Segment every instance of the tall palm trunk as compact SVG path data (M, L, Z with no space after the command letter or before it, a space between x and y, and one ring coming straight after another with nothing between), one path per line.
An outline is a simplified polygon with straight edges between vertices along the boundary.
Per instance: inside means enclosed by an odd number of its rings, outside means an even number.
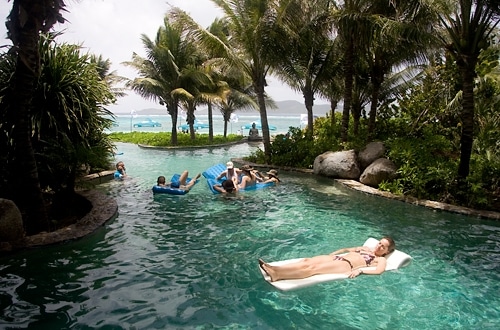
M470 166L470 160L472 149L474 134L474 91L475 61L471 61L473 64L465 64L460 69L463 81L463 89L462 110L461 117L462 125L461 140L460 138L461 146L460 162L458 169L458 179L459 187L464 188L466 179L469 174Z
M369 115L368 132L368 140L371 140L373 137L375 129L377 112L379 95L381 86L381 81L384 79L380 75L378 70L375 67L372 71L371 80L372 84L372 88L371 103Z
M177 100L173 100L167 104L168 113L170 114L172 122L171 135L171 145L175 146L178 144L177 131L178 110L178 107Z
M213 114L212 103L210 102L208 102L208 116L209 134L209 142L212 143L213 141Z
M341 142L347 142L348 137L349 121L351 104L352 100L353 78L353 67L354 55L353 56L354 47L352 36L347 42L348 43L345 52L345 62L344 66L345 70L344 76L345 82L345 86L344 99L342 119L341 126Z
M263 138L265 159L266 163L271 164L271 148L269 128L267 115L267 111L265 101L265 79L263 78L254 83L254 86L257 96L259 108L260 116L262 127L262 134Z
M39 63L40 59L38 46L39 40L39 33L46 18L44 10L49 10L42 1L14 0L12 12L9 17L10 21L7 25L13 43L17 48L17 56L16 69L12 81L12 94L16 112L16 122L14 130L16 166L15 175L11 178L14 183L14 201L23 213L25 227L28 234L32 234L48 228L48 219L39 180L37 166L31 141L30 111L32 98L39 73Z
M309 134L313 135L313 121L314 117L313 116L314 94L312 90L311 83L310 79L307 79L306 84L304 88L303 94L304 96L305 104L308 116L308 126L307 131L308 129Z

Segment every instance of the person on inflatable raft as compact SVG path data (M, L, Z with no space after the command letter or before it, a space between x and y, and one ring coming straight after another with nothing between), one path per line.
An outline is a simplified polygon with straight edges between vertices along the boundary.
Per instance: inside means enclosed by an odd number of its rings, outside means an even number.
M271 282L290 279L301 279L320 274L348 274L350 279L363 274L378 275L384 272L386 267L386 256L395 250L395 243L393 239L389 237L383 237L373 250L366 247L359 247L345 248L335 251L328 255L322 255L309 258L305 258L297 262L279 266L273 266L259 259L259 264L263 271L271 278ZM360 268L369 266L376 269L363 271ZM347 253L340 256L343 253Z
M194 178L188 183L186 183L189 173L186 169L179 177L179 181L175 181L166 183L166 180L164 176L159 176L157 180L157 186L164 187L168 187L180 189L185 191L189 191L195 184L197 180L201 177L201 173L198 173L195 178Z

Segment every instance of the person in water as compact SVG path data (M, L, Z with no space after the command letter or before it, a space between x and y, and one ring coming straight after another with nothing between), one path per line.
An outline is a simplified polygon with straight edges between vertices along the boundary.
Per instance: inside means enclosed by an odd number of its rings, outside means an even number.
M237 178L235 177L234 176L232 180L228 179L224 180L221 184L216 184L213 186L215 190L223 194L230 194L238 192L238 187Z
M178 181L174 181L167 183L165 177L163 176L159 176L157 180L157 185L163 187L168 187L180 189L187 191L188 191L195 185L197 180L201 177L200 173L196 175L196 177L192 179L188 182L187 181L189 173L186 169L180 176Z
M243 165L241 168L242 173L243 171L243 176L239 185L238 184L238 189L244 189L256 185L257 181L259 181L255 173L255 170L249 165Z
M241 174L241 170L235 167L234 166L233 162L230 161L226 163L226 170L222 171L216 178L216 180L219 180L223 178L224 177L227 179L232 181L233 178L239 179L239 175Z
M120 162L116 163L116 167L115 178L117 178L121 179L127 176L126 171L125 165L123 161L118 161Z
M273 182L273 183L277 184L281 182L279 178L278 177L278 171L274 169L269 170L271 171L266 172L267 176L263 178L263 183L269 183Z
M386 256L395 250L395 243L393 239L389 237L383 237L373 250L366 247L343 248L326 255L315 256L310 258L305 258L297 262L279 266L272 266L259 258L259 264L262 270L270 276L272 282L281 280L294 279L301 279L320 274L347 274L350 278L354 278L362 274L377 275L383 273L386 267ZM359 268L368 267L377 267L372 270L362 270ZM340 256L343 253L347 253Z

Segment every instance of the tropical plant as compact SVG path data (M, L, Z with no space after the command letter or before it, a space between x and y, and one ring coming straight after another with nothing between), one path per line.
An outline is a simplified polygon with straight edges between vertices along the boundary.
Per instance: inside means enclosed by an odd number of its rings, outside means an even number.
M9 38L13 44L13 51L16 57L15 63L16 67L11 81L10 102L11 106L9 110L14 121L12 140L14 148L14 153L12 158L12 165L13 174L11 178L13 200L22 211L24 215L23 219L27 233L34 233L47 228L48 222L47 213L40 185L34 151L31 144L31 129L29 117L29 110L32 105L32 96L40 73L38 44L40 32L48 32L56 22L65 22L60 12L65 6L64 0L14 0L12 10L8 16L6 24Z
M284 51L287 55L279 57L275 66L275 73L291 88L302 93L308 117L307 129L312 135L313 129L313 108L315 95L320 94L324 86L340 72L333 67L337 61L334 54L332 35L332 17L329 13L333 3L324 0L306 1L298 0L291 3L287 10L287 18L284 23L288 25L276 30L283 33L282 39L287 40Z
M462 93L462 110L460 116L461 123L460 158L457 174L458 189L466 193L467 189L466 179L470 171L470 163L474 138L475 103L474 92L474 80L476 76L476 67L481 51L488 48L490 44L490 39L496 32L495 28L499 24L500 6L500 0L459 0L446 2L436 1L436 6L443 6L439 17L441 25L446 33L439 35L443 45L456 62L461 75Z
M226 43L215 35L200 26L195 22L183 11L178 8L173 8L169 13L170 17L190 30L200 44L206 49L213 49L217 54L221 54L231 66L235 66L244 74L251 77L253 91L256 95L261 119L264 150L268 163L271 159L271 147L266 104L267 96L265 92L266 78L278 56L282 55L280 45L282 41L279 34L275 33L284 17L290 0L282 1L259 0L255 1L212 0L224 13L224 18L230 42Z
M139 76L132 80L127 80L125 85L133 90L146 99L154 100L165 106L172 120L171 141L171 145L177 145L177 123L179 103L179 95L183 94L180 89L177 93L173 93L174 90L183 88L182 81L186 79L186 75L191 73L188 69L198 62L199 54L194 43L190 40L186 39L186 34L184 28L179 24L174 25L170 23L168 17L164 17L164 25L159 28L154 41L144 34L140 37L146 51L146 59L134 53L131 61L123 63L131 67L136 70Z

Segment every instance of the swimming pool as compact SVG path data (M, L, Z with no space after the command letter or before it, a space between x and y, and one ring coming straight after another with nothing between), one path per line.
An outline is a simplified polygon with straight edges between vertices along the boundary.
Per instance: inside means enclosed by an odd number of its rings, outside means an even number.
M151 188L160 174L168 177L187 168L194 175L214 164L247 154L254 148L246 144L210 150L173 151L145 150L129 144L118 144L118 151L124 153L116 158L125 162L130 178L124 182L112 181L98 187L118 201L119 213L116 219L90 237L72 243L27 251L0 260L0 328L63 329L338 329L497 329L500 325L500 223L431 210L349 190L328 179L305 174L279 173L284 184L272 188L242 193L236 200L210 193L204 178L185 196L161 195L153 196ZM389 235L395 238L398 249L413 256L414 261L407 267L377 276L361 276L356 279L336 281L288 292L279 292L262 279L258 268L257 257L271 261L327 253L342 247L362 244L369 237L377 237Z

